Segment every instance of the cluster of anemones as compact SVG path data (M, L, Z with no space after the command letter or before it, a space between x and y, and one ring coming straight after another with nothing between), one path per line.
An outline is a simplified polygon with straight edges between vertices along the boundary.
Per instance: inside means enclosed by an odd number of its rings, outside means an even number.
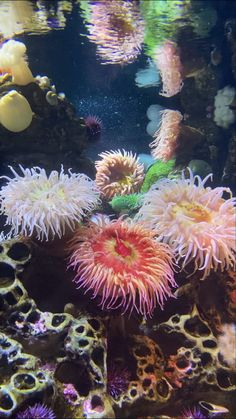
M156 242L153 237L153 233L147 230L139 223L134 223L130 220L126 221L122 219L109 221L102 216L96 220L78 228L68 245L68 249L71 255L69 265L76 271L75 282L79 288L84 288L86 292L91 290L94 298L100 296L100 306L104 309L113 309L122 308L123 312L135 310L145 316L151 316L157 304L162 307L166 298L172 295L170 286L176 286L173 271L173 255L168 245Z
M176 94L181 90L183 85L182 74L182 66L179 55L178 47L174 42L170 41L166 41L163 45L157 47L155 58L155 62L160 72L162 80L163 88L160 94L163 96L170 97Z
M154 141L149 145L152 149L152 153L153 157L160 160L167 161L171 159L175 156L175 152L178 145L178 138L180 134L181 129L180 124L183 118L182 114L177 111L167 109L167 110L162 111L162 116L160 128L156 132L154 135Z
M27 236L35 235L39 239L44 239L48 240L57 237L62 237L65 233L67 228L73 231L77 224L87 212L95 208L98 202L99 193L94 182L84 174L76 174L69 170L67 175L64 171L62 167L60 172L52 171L48 177L44 169L37 167L26 169L20 166L23 175L19 175L11 166L10 168L14 176L13 178L2 176L8 183L0 189L0 211L7 216L6 224L12 227L11 231L13 235L21 234Z
M199 176L194 176L189 169L189 179L182 173L182 178L176 180L162 179L155 184L144 196L142 205L136 217L136 220L145 222L146 226L154 231L157 240L169 244L177 256L177 260L184 268L188 263L193 262L195 268L194 272L198 270L203 272L202 280L209 275L211 269L216 271L219 267L222 271L225 269L231 269L235 264L236 240L235 242L236 233L235 220L236 222L235 205L236 201L233 197L229 188L219 187L213 189L209 187L203 187L211 175L202 180ZM224 199L222 195L226 193L230 195L229 199Z
M121 64L133 62L137 57L140 54L144 35L144 24L136 3L122 0L100 0L99 2L95 2L90 4L91 11L88 25L87 26L89 33L88 38L97 45L97 54L101 59L103 64Z
M96 184L103 195L106 199L110 199L116 195L125 195L138 192L142 184L144 177L144 169L143 165L139 163L135 155L129 152L117 150L117 151L104 152L99 155L102 159L95 162L96 170Z

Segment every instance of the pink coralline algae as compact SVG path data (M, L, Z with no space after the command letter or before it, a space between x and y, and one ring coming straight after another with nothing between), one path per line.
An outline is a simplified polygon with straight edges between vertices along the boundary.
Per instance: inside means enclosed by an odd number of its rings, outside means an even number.
M162 96L169 97L173 96L180 92L183 86L182 74L182 65L180 60L179 53L177 46L174 42L170 41L166 41L163 46L158 46L156 51L155 62L157 66L160 71L162 79L163 89L160 93Z

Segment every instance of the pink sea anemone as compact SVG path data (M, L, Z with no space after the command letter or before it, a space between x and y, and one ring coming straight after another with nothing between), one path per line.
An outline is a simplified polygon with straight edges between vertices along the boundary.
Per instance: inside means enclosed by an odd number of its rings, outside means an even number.
M168 179L162 179L152 186L144 197L143 202L136 219L145 222L146 225L154 231L157 240L168 243L176 254L178 260L183 268L190 262L193 261L195 267L194 272L198 270L203 271L203 279L207 277L212 269L215 271L219 268L223 271L225 269L229 269L235 266L235 260L236 244L235 240L236 234L236 229L235 225L236 217L235 209L236 199L232 198L232 194L229 188L219 187L213 189L209 187L204 187L205 183L213 176L209 175L203 179L198 176L194 176L189 169L189 178L185 178L184 171L181 179L172 180ZM229 193L229 199L222 199L225 193Z
M160 71L162 79L163 89L160 93L161 95L166 97L170 97L177 94L181 90L183 86L182 75L182 66L179 55L178 47L174 42L170 41L166 41L162 46L158 46L156 51L155 58L155 62L157 66Z
M158 130L154 135L154 141L149 145L152 149L152 153L153 157L160 160L167 161L173 158L175 154L178 144L178 139L181 131L180 124L183 118L182 114L177 111L167 109L161 112L162 116L160 128Z
M144 35L144 24L137 5L136 2L133 2L121 0L101 0L97 2L90 3L91 13L87 28L89 33L88 38L97 45L97 54L101 59L103 64L119 64L130 63L134 61L140 53Z
M157 304L163 307L164 300L172 295L170 285L175 286L173 271L173 255L168 245L157 243L153 238L153 233L145 229L141 225L120 219L108 222L102 217L95 223L90 223L86 226L82 226L77 229L67 248L71 254L69 265L77 272L74 280L79 288L84 288L87 293L90 289L93 293L93 298L100 296L101 300L100 305L103 309L112 309L123 308L123 312L135 310L145 316L151 316Z
M100 118L94 115L89 115L83 120L85 120L85 124L87 128L90 139L96 137L100 135L102 130L102 122Z
M106 199L110 199L116 195L124 195L138 192L142 184L144 177L144 166L138 162L135 155L130 152L117 150L117 151L104 152L99 155L103 159L95 162L97 172L96 175L96 184L103 195Z
M15 177L2 176L2 178L7 180L7 184L0 189L0 212L7 216L6 224L11 225L13 234L21 234L27 236L35 235L39 239L44 239L48 240L55 237L61 237L65 234L67 226L70 230L74 230L77 224L87 212L95 208L98 202L99 193L94 182L84 174L78 174L74 173L69 169L68 174L64 173L63 166L60 172L52 171L48 177L44 168L34 167L30 169L25 169L20 165L22 175L19 175L11 166L10 169Z

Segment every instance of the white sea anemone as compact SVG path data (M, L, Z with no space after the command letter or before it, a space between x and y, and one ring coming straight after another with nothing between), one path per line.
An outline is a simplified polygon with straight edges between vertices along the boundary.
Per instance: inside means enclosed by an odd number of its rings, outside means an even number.
M93 210L98 202L99 194L94 182L90 178L83 174L72 173L71 169L68 170L68 174L64 173L63 165L60 172L52 171L48 177L45 170L39 167L27 168L19 167L24 175L19 175L11 166L10 169L14 176L13 178L4 176L0 177L8 180L7 184L0 189L0 212L7 216L6 224L12 226L11 230L15 235L20 234L27 236L35 235L39 239L44 239L48 240L56 236L60 238L65 234L67 226L70 230L74 230L77 224L87 211Z
M171 180L169 179L162 179L152 186L148 192L144 196L142 205L136 217L139 221L143 221L148 227L154 230L157 240L169 244L172 249L176 254L177 260L183 268L193 260L195 271L203 271L203 279L207 277L212 269L228 270L235 266L236 243L235 244L236 229L235 227L236 215L235 211L236 199L232 198L232 194L229 188L219 187L213 189L209 187L204 187L211 174L202 179L198 176L194 176L189 168L189 178L185 178L183 171L182 179ZM222 197L224 193L229 194L229 200Z

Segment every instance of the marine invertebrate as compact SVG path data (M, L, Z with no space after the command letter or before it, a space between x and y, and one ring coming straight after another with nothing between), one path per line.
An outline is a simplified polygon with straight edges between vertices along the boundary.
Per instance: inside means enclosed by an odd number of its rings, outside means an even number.
M26 46L21 42L13 40L9 40L3 44L0 50L0 68L4 70L4 69L9 70L12 75L13 81L15 84L22 85L26 85L34 81L34 78L29 68L25 57L26 51Z
M49 408L45 405L40 403L36 403L35 405L27 407L25 410L17 414L16 418L19 419L33 419L31 418L38 419L55 419L56 417L54 413L51 408Z
M113 363L110 363L110 366L108 363L107 376L107 388L108 394L109 394L114 398L116 398L127 390L128 388L129 383L131 374L130 373L126 368L123 368L118 366Z
M31 237L34 233L38 239L44 239L48 240L55 237L62 237L65 233L67 227L71 230L75 229L76 225L86 213L94 208L98 201L98 191L93 181L84 174L79 174L73 173L70 169L66 175L62 166L60 172L52 171L48 177L45 170L39 167L27 168L20 167L22 175L17 173L11 166L10 169L14 177L3 176L2 178L7 180L7 184L0 189L0 211L7 216L6 224L12 226L11 230L15 234L20 234Z
M232 194L229 188L221 187L213 188L204 186L211 176L209 175L203 179L198 176L194 176L189 168L189 178L185 177L184 172L182 172L182 178L174 180L164 179L159 180L144 196L142 205L135 219L142 220L150 228L154 231L157 240L167 242L176 254L178 261L183 268L192 261L195 267L194 272L197 270L203 271L203 279L207 277L212 269L215 271L219 268L221 271L232 268L235 264L235 254L236 250L235 237L236 233L235 224L235 209L236 199L232 198ZM224 200L223 196L225 193L229 194L229 198Z
M12 132L19 132L23 131L28 128L32 121L33 113L29 103L26 98L15 90L12 90L0 98L0 123L7 129Z
M229 126L233 124L235 120L235 104L236 92L233 86L226 86L222 89L218 90L214 100L214 120L217 126L219 126L225 129L229 128ZM231 108L232 105L232 110Z
M144 166L138 162L135 155L130 152L117 150L117 151L102 152L99 156L103 159L95 162L95 166L97 171L95 180L98 187L105 198L110 199L116 195L124 195L138 192L142 183L144 175Z
M166 109L162 112L162 116L160 128L158 130L154 135L155 139L150 145L152 149L152 154L155 158L160 160L167 161L171 159L175 154L178 143L177 141L179 137L181 128L180 129L180 124L183 118L182 114L180 112Z
M183 85L182 76L181 71L182 73L182 65L180 60L179 53L177 46L174 42L170 41L166 41L163 45L158 46L156 51L155 58L155 62L157 66L160 71L162 80L163 87L160 93L161 95L166 97L170 97L177 94L181 90Z
M142 194L137 193L135 194L126 195L122 196L118 195L112 198L112 199L109 203L114 211L117 213L124 214L128 214L133 211L137 210L141 205L141 200Z
M142 185L141 190L142 193L146 193L154 183L156 183L159 179L163 178L168 177L169 173L174 169L175 164L175 160L171 159L170 161L164 162L160 160L158 160L153 164L151 165L146 174Z
M135 310L145 316L151 316L158 303L162 308L166 298L172 295L170 286L176 286L173 271L173 256L169 246L156 242L153 238L153 233L143 228L140 224L120 219L108 222L102 217L95 223L90 223L86 226L82 226L77 229L68 245L68 250L71 254L69 264L76 272L74 280L78 288L84 288L85 292L92 291L94 298L101 296L100 306L104 309L115 309L121 307L123 312Z
M146 114L149 121L146 127L146 131L148 134L149 135L153 137L153 136L158 129L161 123L162 113L162 111L165 109L161 106L156 104L153 104L148 107Z
M100 118L95 115L88 115L88 116L84 118L85 124L87 128L90 139L101 134L102 128L102 122Z
M204 415L203 414L199 408L195 407L191 408L185 409L181 412L181 414L180 418L183 419L206 419L206 416Z
M133 62L140 53L143 39L143 32L144 26L143 21L136 3L131 2L127 2L123 0L110 0L108 3L106 0L102 0L95 3L90 2L90 14L87 25L86 24L89 33L88 38L97 45L97 54L101 59L103 64L121 64Z

